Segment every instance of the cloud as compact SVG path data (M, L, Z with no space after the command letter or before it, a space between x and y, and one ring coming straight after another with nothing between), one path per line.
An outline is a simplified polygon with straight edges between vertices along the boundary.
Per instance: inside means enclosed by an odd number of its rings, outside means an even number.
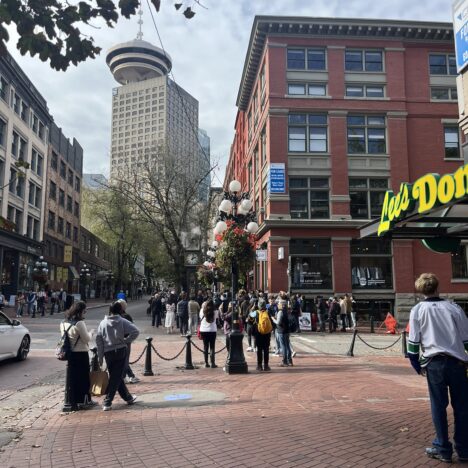
M207 10L196 7L196 16L188 21L174 9L171 1L163 0L160 14L154 14L164 46L173 59L173 70L176 81L200 102L200 126L206 130L210 136L213 159L221 161L221 167L226 164L234 133L234 123L237 110L235 104L254 16L259 15L310 16L446 21L451 21L452 0L432 0L428 2L419 2L404 0L383 0L372 2L361 0L204 0ZM112 88L118 85L113 79L105 63L105 52L110 46L135 38L137 31L137 18L130 20L120 20L115 30L104 27L87 30L104 50L100 56L65 72L56 72L36 58L22 57L10 41L9 50L47 101L56 122L70 139L75 137L83 147L85 156L84 167L87 172L108 172L109 159ZM159 46L159 41L145 0L143 0L144 39ZM219 178L213 182L218 185L224 176L219 170Z

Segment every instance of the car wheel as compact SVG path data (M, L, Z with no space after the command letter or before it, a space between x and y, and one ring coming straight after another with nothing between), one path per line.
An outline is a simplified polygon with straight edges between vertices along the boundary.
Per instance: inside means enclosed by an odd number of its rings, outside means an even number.
M17 354L16 359L19 361L25 360L30 350L30 340L29 336L25 335L22 340L19 348Z

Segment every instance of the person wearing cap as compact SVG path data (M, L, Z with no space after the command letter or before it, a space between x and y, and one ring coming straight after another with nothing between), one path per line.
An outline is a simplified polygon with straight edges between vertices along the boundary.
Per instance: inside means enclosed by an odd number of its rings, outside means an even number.
M455 449L461 462L468 462L468 336L468 319L464 311L457 305L439 297L438 287L439 283L437 276L432 273L423 273L415 282L416 291L424 296L423 300L413 307L410 314L409 323L408 355L412 366L418 374L427 375L432 416L436 434L431 447L426 448L426 456L451 464L453 448L448 434L447 407L450 400L454 415L454 435Z

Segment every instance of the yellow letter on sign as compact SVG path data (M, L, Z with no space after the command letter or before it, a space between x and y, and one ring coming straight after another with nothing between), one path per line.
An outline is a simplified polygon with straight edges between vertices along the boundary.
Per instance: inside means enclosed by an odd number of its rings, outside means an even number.
M423 213L428 211L434 207L437 200L437 184L439 176L438 174L427 174L420 178L414 183L412 192L413 198L419 202L418 213Z

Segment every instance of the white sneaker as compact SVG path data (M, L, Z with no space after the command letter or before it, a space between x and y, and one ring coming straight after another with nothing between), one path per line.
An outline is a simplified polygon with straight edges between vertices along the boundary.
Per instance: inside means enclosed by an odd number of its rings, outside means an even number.
M124 379L124 383L127 384L128 384L132 383L130 378L129 377L125 377Z
M129 383L131 384L135 384L140 382L140 379L136 377L132 377L129 379Z
M112 410L112 406L110 405L104 405L102 409L104 410L102 411L108 411Z
M133 405L137 399L137 396L136 395L132 395L132 398L129 400L127 402L128 405Z
M295 352L297 351L293 351L292 356L293 357L295 357L297 353Z
M249 346L247 349L247 352L252 352L253 350L253 348Z

